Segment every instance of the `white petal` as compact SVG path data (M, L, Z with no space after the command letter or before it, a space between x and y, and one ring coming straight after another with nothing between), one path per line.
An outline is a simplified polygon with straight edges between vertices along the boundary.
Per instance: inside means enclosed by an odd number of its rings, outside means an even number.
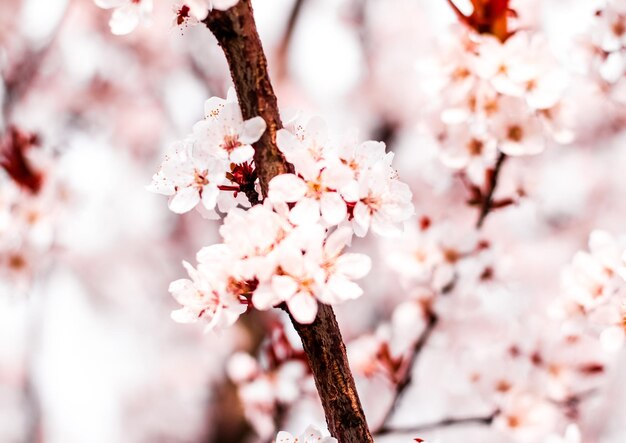
M213 210L215 207L217 202L217 198L220 192L218 188L214 186L207 185L203 187L202 198L202 202L204 207L208 210Z
M275 294L283 300L286 300L290 297L295 294L298 288L298 283L294 279L289 276L283 275L277 275L272 278L272 289Z
M190 13L199 21L203 20L207 17L209 10L208 0L186 0L185 3L190 9Z
M240 164L252 160L255 152L253 147L249 145L244 145L234 149L230 154L230 159L233 163Z
M340 301L347 300L351 300L359 298L363 293L363 291L359 285L341 276L333 275L329 280L327 284L330 291L335 295L336 299Z
M273 202L295 202L301 199L306 194L308 187L305 182L294 174L282 174L273 178L269 183L268 198Z
M364 236L367 232L371 221L371 214L370 210L366 205L361 202L357 202L354 209L353 213L354 217L353 221L355 226L354 227L355 234L360 237Z
M198 317L193 311L185 307L177 310L172 311L170 315L173 321L184 324L193 323L197 321Z
M322 194L320 202L322 216L329 225L337 225L345 219L347 215L347 207L345 202L337 192L326 192Z
M254 292L252 296L252 302L255 308L261 310L267 310L269 309L281 301L272 290L268 285L260 285Z
M371 258L365 254L351 253L347 253L338 257L335 266L337 272L342 274L351 279L358 279L363 277L368 274L371 269Z
M239 0L211 0L212 7L215 9L219 10L224 11L232 7L237 4Z
M168 205L170 209L174 212L180 214L187 212L194 208L200 200L199 194L196 188L190 186L179 189L175 195L171 198Z
M276 439L276 443L294 443L294 439L293 435L288 433L289 432L281 431L277 434Z
M300 142L294 134L285 129L280 129L277 133L276 139L277 145L282 152L287 155L291 153L296 150L301 148Z
M317 223L320 217L320 206L317 200L310 198L303 198L290 210L289 219L294 225L300 225Z
M95 4L99 7L105 9L116 8L121 6L127 3L129 1L127 0L95 0Z
M305 134L307 139L312 139L318 142L323 143L327 138L328 130L327 125L324 119L318 116L315 116L310 119L306 126Z
M303 324L310 324L315 320L318 308L316 299L312 295L303 292L299 292L288 300L287 303L289 310L297 322Z
M332 189L338 190L349 184L354 178L354 172L348 165L338 162L336 162L326 166L326 167L322 172L322 182L328 187Z
M251 119L247 120L243 123L243 130L239 138L242 143L247 144L251 144L257 141L261 137L264 132L266 128L266 123L262 117L258 116Z
M126 6L120 7L113 11L109 24L112 34L117 35L123 35L128 34L136 28L140 20L139 11L135 5L130 4Z
M336 229L333 233L328 236L324 245L324 252L327 257L335 257L341 253L345 246L350 244L352 238L353 232L350 228L344 226Z

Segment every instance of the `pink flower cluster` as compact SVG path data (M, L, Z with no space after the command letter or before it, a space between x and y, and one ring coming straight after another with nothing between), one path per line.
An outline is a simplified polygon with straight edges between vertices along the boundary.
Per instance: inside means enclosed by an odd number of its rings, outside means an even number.
M602 85L603 89L607 90L612 98L621 103L626 103L626 80L624 80L626 72L626 4L619 0L605 0L596 2L598 7L594 14L591 26L585 37L584 42L589 50L591 74L597 77Z
M392 154L385 152L385 144L377 142L339 144L328 138L322 119L312 119L305 127L295 124L278 132L277 143L287 160L295 166L295 173L277 175L269 183L268 199L246 210L251 205L241 191L244 187L255 189L256 175L253 164L254 151L250 144L259 139L265 129L265 122L259 117L243 121L233 91L225 101L214 97L206 102L206 118L195 125L193 135L175 145L154 177L149 190L170 196L170 210L179 213L187 212L200 203L205 214L217 216L215 209L227 214L220 229L223 243L202 249L197 256L197 269L184 262L190 278L171 283L170 291L183 308L173 314L176 321L193 322L200 318L208 320L208 328L231 325L245 309L244 304L263 310L285 305L299 323L311 323L316 318L318 303L334 304L360 297L364 291L354 282L369 273L371 261L367 255L343 252L353 235L364 236L370 229L378 234L389 235L400 233L402 225L414 212L409 187L398 180L391 166Z
M530 155L542 152L551 139L563 144L574 140L561 100L569 79L552 55L546 41L540 34L527 31L516 32L503 42L491 35L477 34L463 27L453 29L433 63L417 66L433 95L433 121L428 122L441 147L441 160L448 166L465 172L474 183L481 184L484 178L484 171L493 164L498 152L513 156Z
M567 318L584 320L584 325L599 333L600 340L605 350L610 351L616 351L623 346L626 336L625 328L626 320L626 238L617 238L605 231L597 230L591 233L589 240L589 250L576 253L569 267L564 270L562 275L564 292L564 298L560 300L562 311Z
M159 170L153 177L149 190L165 195L170 196L169 207L175 213L186 213L201 203L199 210L208 218L218 218L216 208L222 213L226 213L232 208L238 205L250 206L245 194L238 192L247 184L254 186L255 177L251 176L249 165L254 155L254 150L251 145L261 137L266 127L265 121L260 117L243 120L234 90L230 88L226 100L216 97L207 100L205 104L205 118L194 125L193 133L184 140L172 145Z

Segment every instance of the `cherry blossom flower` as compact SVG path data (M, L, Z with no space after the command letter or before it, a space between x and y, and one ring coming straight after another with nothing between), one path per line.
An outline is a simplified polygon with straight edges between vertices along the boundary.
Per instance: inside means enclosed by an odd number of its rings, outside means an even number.
M394 154L386 153L384 143L372 141L342 144L329 140L325 124L320 118L313 118L305 126L292 124L293 130L282 129L277 136L277 143L287 160L295 165L295 174L284 174L271 179L268 197L274 203L294 203L289 216L293 224L315 223L321 217L325 224L331 226L339 224L348 219L357 236L364 236L370 228L379 235L394 235L401 232L401 224L413 214L412 195L407 185L399 181L396 172L390 167Z
M537 115L530 110L520 99L512 98L501 98L498 104L498 111L490 121L490 126L499 143L498 146L500 150L506 154L514 156L536 154L542 152L545 147L545 139L543 127Z
M219 193L219 185L225 181L225 164L217 159L211 157L197 158L192 155L193 140L187 139L172 146L171 153L167 155L160 169L153 177L153 181L148 188L150 191L170 196L169 207L174 213L183 213L191 211L200 201L207 210L213 210L216 206Z
M316 428L310 425L299 437L295 437L287 432L281 431L277 434L275 442L278 443L337 443L337 439L330 437L323 437L322 433Z
M255 187L256 175L252 161L254 150L251 145L261 137L266 127L265 121L259 116L243 121L234 90L230 88L226 100L214 96L205 102L205 118L195 125L193 134L171 146L159 170L153 177L149 190L170 197L169 207L175 213L186 213L202 202L202 214L208 218L218 218L216 208L224 214L238 205L246 207L249 203L242 189Z
M205 102L205 119L197 123L193 127L194 146L194 156L200 158L207 156L227 160L233 163L238 164L252 160L254 150L251 145L258 140L266 129L265 121L259 116L244 121L237 100L234 90L230 87L226 100L214 96Z
M246 287L246 282L237 282L231 277L227 277L225 271L218 268L225 263L223 254L228 252L218 245L199 251L198 258L200 262L198 269L194 269L188 262L182 262L191 279L179 279L170 284L169 290L173 297L184 307L171 313L172 318L179 323L192 323L202 318L208 320L205 330L220 329L231 326L246 309L245 305L239 300L237 292Z
M438 137L441 144L441 160L447 166L454 169L463 170L467 173L469 179L474 183L480 183L484 180L485 170L493 165L497 157L497 141L488 133L464 124L458 124L445 126Z

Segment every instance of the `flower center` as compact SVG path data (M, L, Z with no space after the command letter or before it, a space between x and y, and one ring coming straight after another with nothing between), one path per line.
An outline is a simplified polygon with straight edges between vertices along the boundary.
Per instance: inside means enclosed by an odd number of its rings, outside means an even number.
M467 146L468 152L469 150L470 155L475 156L479 156L482 152L483 151L484 143L480 140L474 138L472 139L471 139Z
M235 135L227 135L224 137L224 141L222 144L222 148L225 150L230 153L231 152L242 145L238 138L238 135L234 134Z
M202 187L210 183L209 182L209 181L207 177L206 177L208 173L208 170L201 171L195 170L194 171L194 184L198 187Z
M523 136L523 132L522 128L518 125L513 125L508 128L507 137L510 140L515 142L519 142L522 140Z

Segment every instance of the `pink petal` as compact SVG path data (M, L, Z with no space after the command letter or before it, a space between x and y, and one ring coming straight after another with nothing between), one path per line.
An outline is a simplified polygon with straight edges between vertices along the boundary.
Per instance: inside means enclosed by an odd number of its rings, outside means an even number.
M174 212L180 214L185 213L189 211L195 207L200 200L199 194L196 188L190 186L179 189L177 193L171 198L168 205L170 209Z
M269 184L268 198L273 202L295 202L301 199L306 194L308 187L305 182L294 174L281 174L272 179Z
M295 320L302 324L310 324L315 320L318 308L316 299L310 294L303 292L299 292L288 300L287 303L289 309Z
M243 123L243 130L240 136L240 141L245 144L251 144L257 141L262 135L266 129L266 123L262 117L258 116L251 119L247 120Z
M345 202L337 192L326 192L322 194L320 202L322 216L327 223L331 225L337 225L345 219L347 215L347 206Z

